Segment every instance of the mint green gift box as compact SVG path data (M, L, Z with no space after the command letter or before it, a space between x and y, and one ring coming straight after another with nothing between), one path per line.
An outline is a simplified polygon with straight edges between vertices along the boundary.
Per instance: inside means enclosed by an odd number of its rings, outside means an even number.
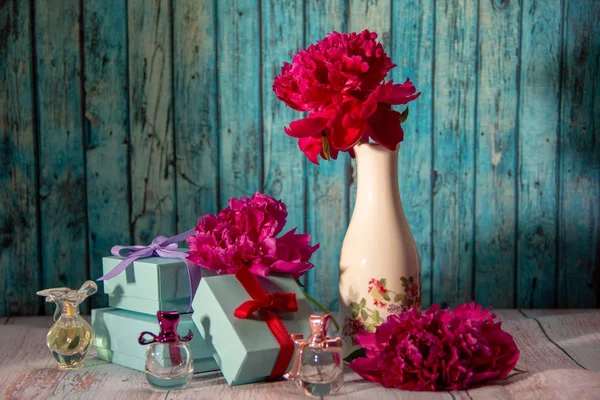
M202 278L193 301L194 311L192 318L204 340L215 348L214 358L230 386L263 381L270 375L280 350L280 346L265 322L256 315L251 319L241 319L234 316L234 309L252 298L233 274ZM264 290L269 293L281 292L288 293L295 293L298 306L298 312L277 313L290 334L301 333L308 337L310 331L308 319L314 311L298 285L290 275L280 275L267 277L257 277Z
M159 328L156 316L152 316L113 308L92 309L92 324L95 334L94 345L97 349L97 358L140 371L144 371L147 346L143 346L138 343L138 337L141 332L148 331L158 334ZM218 370L218 366L212 355L214 351L211 345L206 343L191 319L191 314L180 315L180 321L177 332L182 336L186 336L190 329L193 333L193 339L188 343L190 347L194 361L194 372L201 372Z
M152 315L161 310L168 311L176 311L180 313L187 313L190 305L190 286L187 263L181 259L173 258L150 257L136 260L121 273L113 278L104 281L104 288L109 300L109 306ZM103 257L103 273L106 274L115 268L123 259L115 256ZM199 267L191 266L196 270L191 272L200 274Z

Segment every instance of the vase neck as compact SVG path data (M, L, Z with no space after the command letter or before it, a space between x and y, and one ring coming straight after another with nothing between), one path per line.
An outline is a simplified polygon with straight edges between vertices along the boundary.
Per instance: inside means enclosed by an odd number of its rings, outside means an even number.
M361 144L354 147L356 157L357 169L357 187L356 208L365 202L372 206L383 205L401 204L398 182L398 148L394 151L390 151L383 147L377 144Z

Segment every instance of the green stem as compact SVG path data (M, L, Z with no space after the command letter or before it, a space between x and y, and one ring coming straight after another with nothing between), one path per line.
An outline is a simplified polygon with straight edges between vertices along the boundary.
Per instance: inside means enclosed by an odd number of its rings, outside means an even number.
M301 290L307 299L313 304L321 311L327 314L330 314L332 318L332 321L339 333L340 327L337 321L333 315L323 306L315 299L311 296L305 291L301 289Z

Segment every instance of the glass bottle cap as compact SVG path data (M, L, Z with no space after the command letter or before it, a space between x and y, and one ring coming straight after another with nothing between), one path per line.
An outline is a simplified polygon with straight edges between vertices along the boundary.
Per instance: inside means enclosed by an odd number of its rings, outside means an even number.
M160 331L158 335L154 335L153 333L147 331L140 333L138 340L139 344L145 345L156 342L161 343L171 343L179 341L186 342L190 341L193 337L193 333L190 329L187 336L183 337L180 337L177 331L180 316L178 312L172 311L158 311L157 316L158 322L160 327ZM143 337L146 335L150 335L153 339L148 340Z

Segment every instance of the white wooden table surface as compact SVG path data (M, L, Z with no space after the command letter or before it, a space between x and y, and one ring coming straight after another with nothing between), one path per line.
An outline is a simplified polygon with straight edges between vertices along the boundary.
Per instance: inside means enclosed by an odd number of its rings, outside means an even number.
M521 357L517 367L507 379L464 391L429 393L388 389L364 380L346 368L345 383L338 395L331 398L365 399L507 399L515 398L534 399L567 398L571 400L600 399L600 310L495 310L506 330L513 335L521 351ZM307 399L293 382L266 383L229 387L218 372L198 374L184 391L154 391L147 383L143 373L95 359L95 349L91 350L84 368L78 371L64 372L57 369L45 343L45 336L52 323L51 317L9 317L0 326L0 391L3 399L253 399Z

